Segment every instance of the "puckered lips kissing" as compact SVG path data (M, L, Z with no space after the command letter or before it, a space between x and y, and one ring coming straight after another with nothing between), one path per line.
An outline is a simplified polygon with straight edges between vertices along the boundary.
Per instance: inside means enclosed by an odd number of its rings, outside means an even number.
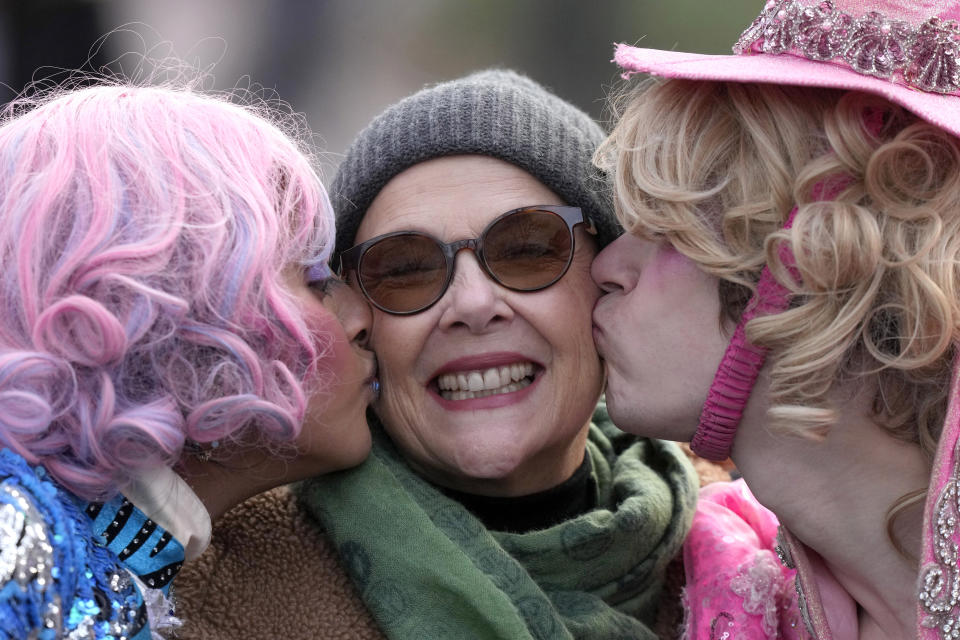
M605 355L603 347L604 337L604 333L601 322L598 318L598 311L606 296L601 296L595 305L592 316L592 335L598 354L601 359L605 359Z
M448 410L472 410L502 407L523 400L530 392L544 370L543 366L528 357L518 353L500 352L464 357L446 363L435 372L428 385L431 396Z

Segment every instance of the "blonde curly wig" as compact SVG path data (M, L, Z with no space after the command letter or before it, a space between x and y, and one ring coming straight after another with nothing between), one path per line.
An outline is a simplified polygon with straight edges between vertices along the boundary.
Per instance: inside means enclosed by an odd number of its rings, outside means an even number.
M721 281L721 300L727 315L737 319L765 264L796 295L788 311L752 320L746 328L749 341L769 348L771 408L769 414L772 428L816 437L824 434L837 419L829 395L839 383L861 380L876 386L873 408L876 419L898 438L915 442L932 458L945 412L954 340L960 327L960 143L949 134L881 98L859 93L784 86L650 79L614 102L617 125L594 159L612 177L618 217L629 233L666 240ZM779 243L788 243L796 260L797 282L778 256ZM825 184L840 190L832 200L821 201ZM794 205L798 210L791 229L782 228Z

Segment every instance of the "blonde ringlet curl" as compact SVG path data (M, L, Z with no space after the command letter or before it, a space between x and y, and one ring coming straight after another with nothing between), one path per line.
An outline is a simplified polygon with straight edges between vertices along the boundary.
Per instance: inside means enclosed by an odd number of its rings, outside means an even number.
M649 79L613 99L615 128L596 154L595 162L610 175L619 219L629 232L648 238L662 238L721 281L720 293L725 315L738 319L764 265L795 294L790 308L779 314L754 319L747 327L748 340L770 349L770 423L772 429L815 438L824 435L837 421L834 392L840 383L861 380L875 387L873 407L875 418L897 438L916 443L932 458L946 409L951 362L960 324L957 290L960 261L960 147L956 138L879 97L853 92L771 85ZM784 264L779 247L789 246L795 263ZM782 228L794 206L798 209L791 229Z

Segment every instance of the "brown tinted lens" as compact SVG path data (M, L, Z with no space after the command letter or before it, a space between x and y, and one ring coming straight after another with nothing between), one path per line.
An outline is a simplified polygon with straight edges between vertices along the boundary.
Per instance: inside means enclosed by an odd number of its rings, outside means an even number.
M407 312L419 309L433 302L441 294L446 275L446 263L442 250L432 238L414 234L404 234L385 238L370 247L362 256L358 271L360 283L370 300L383 309L395 312Z
M550 285L563 274L571 258L572 246L572 235L566 223L560 216L548 211L528 210L506 216L489 228L483 242L484 258L491 273L504 285L519 290L536 290Z

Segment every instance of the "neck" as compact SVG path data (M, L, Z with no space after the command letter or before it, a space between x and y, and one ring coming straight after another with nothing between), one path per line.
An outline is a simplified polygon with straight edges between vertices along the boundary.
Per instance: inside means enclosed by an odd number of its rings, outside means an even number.
M207 509L213 522L233 507L251 497L269 489L303 479L312 475L310 465L292 455L287 458L251 448L238 451L225 451L220 456L204 461L187 454L181 460L180 474L190 486Z
M759 501L773 511L794 536L821 556L827 568L858 605L861 637L893 638L912 637L915 633L916 588L923 510L918 506L908 508L895 519L894 533L906 554L897 549L887 533L889 509L902 497L928 485L930 469L918 446L896 440L870 417L871 388L836 402L839 413L837 422L822 441L785 434L771 434L766 426L766 408L750 400L735 441L732 458ZM765 382L759 381L752 398L766 398Z
M484 524L489 530L522 533L549 528L576 517L595 508L599 499L597 483L592 473L593 466L589 455L584 455L583 461L570 478L558 485L544 491L518 497L493 497L455 491L441 488L442 492L461 504Z

